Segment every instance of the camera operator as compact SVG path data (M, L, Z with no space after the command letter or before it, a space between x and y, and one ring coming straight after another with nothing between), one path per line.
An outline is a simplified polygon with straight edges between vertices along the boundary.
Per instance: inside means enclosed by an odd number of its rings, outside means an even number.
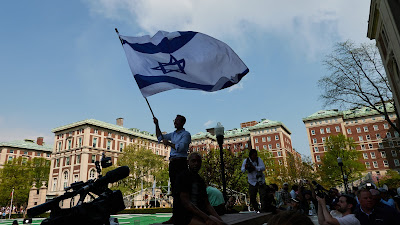
M267 194L268 188L265 182L265 176L263 172L265 170L265 166L261 158L259 158L255 149L251 149L249 152L249 157L243 161L241 169L243 173L247 171L249 187L250 201L252 206L255 211L259 211L258 204L256 198L258 192L260 196L261 206L261 211L264 212L271 211L270 206L267 200Z

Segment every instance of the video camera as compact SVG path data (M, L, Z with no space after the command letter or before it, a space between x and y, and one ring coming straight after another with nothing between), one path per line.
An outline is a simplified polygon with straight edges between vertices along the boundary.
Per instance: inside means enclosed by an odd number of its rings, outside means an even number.
M250 159L251 158L247 158L246 161L245 168L248 172L249 173L253 172L255 169L255 168Z
M96 168L99 175L97 179L84 182L81 181L73 183L70 187L65 188L65 193L47 202L27 210L28 217L33 217L51 210L50 217L42 221L41 225L85 225L89 224L94 225L110 225L110 221L114 220L109 216L125 209L122 193L119 190L113 191L108 188L108 184L116 182L128 176L130 171L128 166L123 166L107 172L105 176L101 176L100 161L95 161ZM69 208L65 208L61 209L59 205L61 201L77 196L78 194L80 196L76 205ZM104 168L111 166L111 157L105 157L103 152L101 164ZM90 202L83 202L88 194L94 200ZM99 196L96 199L92 194Z
M319 184L315 181L312 181L312 183L315 187L316 195L321 198L325 198L323 197L328 196L328 190L323 187L323 186Z

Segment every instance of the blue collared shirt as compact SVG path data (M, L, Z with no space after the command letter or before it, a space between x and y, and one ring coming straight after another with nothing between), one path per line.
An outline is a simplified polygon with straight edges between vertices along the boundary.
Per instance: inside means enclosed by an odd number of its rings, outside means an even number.
M158 138L159 144L163 138L167 140L171 141L171 143L175 144L175 149L171 147L170 158L174 158L187 157L188 155L189 145L191 142L191 136L189 132L184 129L181 130L172 132L159 137Z

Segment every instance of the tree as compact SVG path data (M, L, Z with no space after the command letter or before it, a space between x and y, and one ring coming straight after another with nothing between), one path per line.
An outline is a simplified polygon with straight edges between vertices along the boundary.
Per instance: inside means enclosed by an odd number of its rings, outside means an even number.
M245 157L246 153L242 152L236 157L231 151L224 149L223 151L225 167L225 176L226 180L227 190L232 190L240 192L246 193L247 189L247 179L241 171L242 162ZM202 167L200 171L200 175L205 179L206 183L214 184L222 187L221 171L220 166L220 157L219 150L215 149L212 149L205 155L203 157Z
M385 176L380 180L380 184L385 184L390 188L398 188L400 185L400 173L395 170L388 170Z
M286 161L281 164L276 164L271 168L275 168L271 172L268 178L269 182L274 183L281 185L284 183L295 184L302 180L309 180L311 181L316 179L317 175L314 171L314 167L310 157L303 156L301 159L289 153L286 158Z
M143 181L143 188L151 187L153 179L155 178L158 184L161 185L166 186L168 182L168 167L167 163L162 156L154 154L151 150L137 144L131 144L124 148L122 153L117 162L118 166L128 166L130 169L130 176L121 180L113 186L113 189L117 189L121 190L124 195L133 193L141 189L141 185ZM109 171L115 168L115 166L103 170L104 175L108 170Z
M361 177L361 172L365 170L364 166L359 160L361 153L355 149L356 145L353 139L347 137L342 134L338 134L337 136L331 135L325 143L327 151L322 159L322 166L318 170L321 176L322 183L326 186L331 187L339 185L343 182L341 170L336 159L341 156L343 163L343 171L350 181L357 179Z
M397 117L399 118L392 94L377 47L372 44L361 44L357 47L352 41L345 41L347 42L337 43L332 54L327 55L323 63L330 72L330 74L320 79L318 83L320 88L323 90L323 94L320 96L326 105L337 105L346 108L355 108L366 107L377 112L383 116L393 129L400 133L400 129L394 122L390 120L389 115L393 110Z
M50 161L43 158L34 158L30 160L25 160L27 158L19 157L5 163L4 167L0 171L0 205L6 205L10 204L11 196L12 189L14 188L14 192L13 205L23 205L27 203L30 189L34 181L40 187L43 181L47 182L49 178L50 168Z

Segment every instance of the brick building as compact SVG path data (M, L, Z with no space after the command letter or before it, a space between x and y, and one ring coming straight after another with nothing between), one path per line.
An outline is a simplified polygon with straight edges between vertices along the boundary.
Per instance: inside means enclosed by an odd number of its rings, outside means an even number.
M394 101L397 107L398 113L400 113L400 70L399 66L400 58L400 1L388 0L371 0L367 34L368 38L376 40L376 44L380 52L380 54L393 95Z
M300 154L293 149L291 139L291 132L282 122L263 119L259 122L254 121L241 123L241 128L237 128L230 130L224 131L224 139L223 148L231 151L236 155L245 149L249 149L249 143L253 149L260 150L264 149L271 152L277 163L281 164L285 162L285 160L289 153L299 159L301 158ZM219 149L215 136L208 132L201 132L192 136L192 142L190 146L190 151L208 151L212 149Z
M43 141L43 137L38 137L37 140L26 139L22 141L0 142L0 168L2 168L6 162L11 160L15 158L22 157L28 160L32 158L38 157L42 157L50 160L50 158L52 151L52 146L46 145Z
M64 193L64 188L69 186L76 181L86 181L90 179L97 178L97 173L95 167L95 161L99 161L103 152L107 156L112 158L113 165L115 165L120 154L127 145L135 143L152 150L154 154L164 156L167 161L169 157L170 148L166 148L163 144L158 144L156 136L148 132L133 128L123 128L123 118L118 118L116 125L92 119L84 120L55 128L51 131L55 134L54 141L53 151L51 155L51 168L49 178L49 184L46 195L48 199ZM69 206L69 201L62 204ZM43 202L37 202L38 205Z
M326 150L324 143L330 135L335 135L342 134L353 139L357 145L356 150L362 152L362 156L360 160L365 166L368 172L370 172L374 177L384 175L388 169L394 169L400 172L400 151L400 142L399 133L392 129L382 115L375 111L365 107L342 111L336 110L321 110L303 119L307 132L311 155L313 161L317 166L321 165L324 154ZM390 114L390 119L396 123L397 118L395 114L393 105L387 104Z

